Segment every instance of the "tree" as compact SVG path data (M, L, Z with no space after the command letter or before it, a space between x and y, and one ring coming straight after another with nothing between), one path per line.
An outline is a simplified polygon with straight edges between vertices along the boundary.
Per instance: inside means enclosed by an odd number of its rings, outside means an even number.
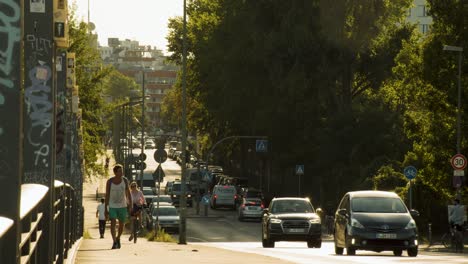
M105 78L110 72L110 68L103 66L97 49L90 45L92 37L88 32L88 28L86 23L77 21L72 10L69 20L69 33L70 43L69 52L74 52L76 57L76 65L75 63L77 85L79 86L80 107L82 111L83 140L84 152L84 162L87 175L100 171L102 168L96 164L98 154L102 154L103 150L102 145L102 139L105 135L107 129L102 122L104 102L102 96L104 90L103 85Z

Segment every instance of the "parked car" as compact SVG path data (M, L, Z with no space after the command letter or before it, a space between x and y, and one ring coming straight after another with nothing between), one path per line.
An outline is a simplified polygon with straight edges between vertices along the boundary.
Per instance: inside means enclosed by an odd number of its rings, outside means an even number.
M242 221L246 219L254 219L261 220L263 213L264 205L261 199L257 198L243 198L241 203L238 209L238 221Z
M147 206L150 205L151 202L154 197L156 197L156 193L152 187L143 187L142 190L142 192L145 198L145 201Z
M158 219L160 228L166 230L164 231L168 232L172 231L178 233L179 229L179 223L180 219L179 214L175 206L170 205L172 206L161 206L160 205L159 210L153 210L152 212L152 216L153 226L155 226Z
M274 247L276 241L306 241L309 248L315 247L320 248L322 243L321 234L321 219L315 212L314 208L308 198L288 197L286 198L273 198L268 209L265 210L262 220L262 246L266 248Z
M174 182L172 181L167 181L165 186L165 190L164 191L166 195L170 195L172 191L172 187Z
M236 207L237 194L235 186L229 185L217 185L215 186L214 186L210 201L210 205L212 209L215 209L219 207L224 206L231 207L235 211Z
M171 197L168 195L160 195L158 200L158 196L153 197L152 201L151 201L148 206L148 210L152 215L152 211L157 207L157 203L159 199L159 206L169 206L173 205Z
M415 257L418 253L418 233L416 224L413 217L420 214L414 210L408 210L406 206L399 196L395 192L372 191L358 191L354 192L349 192L343 197L335 214L334 231L335 254L342 255L345 247L348 255L355 255L356 250L369 250L379 252L388 250L393 251L394 255L401 256L403 250L407 250L408 256Z

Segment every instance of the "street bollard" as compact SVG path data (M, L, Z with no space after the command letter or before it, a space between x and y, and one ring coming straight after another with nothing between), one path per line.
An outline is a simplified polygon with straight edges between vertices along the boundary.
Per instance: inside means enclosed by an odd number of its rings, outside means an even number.
M99 191L98 193L99 187L97 187L96 190L96 201L98 201L99 197L98 198L99 195Z
M208 216L208 204L204 204L204 216Z
M432 244L432 223L428 223L428 234L429 246L433 245Z

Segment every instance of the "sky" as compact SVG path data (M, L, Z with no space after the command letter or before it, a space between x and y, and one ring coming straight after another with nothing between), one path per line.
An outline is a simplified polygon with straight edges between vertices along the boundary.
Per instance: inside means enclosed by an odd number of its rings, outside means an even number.
M140 45L148 45L155 46L167 55L167 42L166 37L168 33L167 23L169 18L183 15L183 0L89 0L90 16L90 21L94 23L97 28L93 31L98 34L98 40L101 46L107 46L107 38L114 37L121 39L139 40ZM77 8L77 15L80 20L87 21L88 4L88 0L69 0L69 5L76 2Z

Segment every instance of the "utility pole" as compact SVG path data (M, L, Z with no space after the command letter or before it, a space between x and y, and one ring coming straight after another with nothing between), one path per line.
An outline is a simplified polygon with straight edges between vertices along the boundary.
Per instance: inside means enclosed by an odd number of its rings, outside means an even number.
M143 67L142 76L142 101L141 128L141 154L140 158L144 156L144 144L145 120L145 70ZM141 176L140 181L140 186L142 189L143 185L144 169L144 168L143 164L141 164L140 171ZM141 162L144 163L143 159Z
M183 0L183 38L182 79L182 155L181 170L182 168L181 183L180 208L181 210L180 215L179 238L179 244L186 244L186 211L187 207L186 198L186 158L187 150L186 152L187 140L187 130L186 125L187 121L186 112L186 91L187 51L187 33L186 10L186 0Z

